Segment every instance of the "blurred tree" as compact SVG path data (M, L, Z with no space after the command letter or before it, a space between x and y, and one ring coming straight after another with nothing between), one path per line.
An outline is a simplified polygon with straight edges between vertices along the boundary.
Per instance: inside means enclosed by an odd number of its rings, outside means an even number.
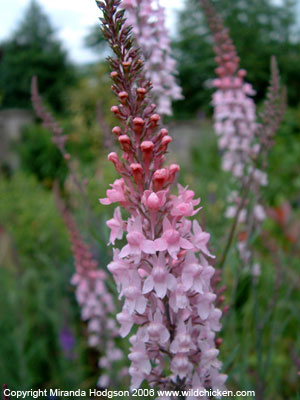
M74 69L67 59L66 53L63 49L61 43L56 39L54 30L47 16L36 1L32 0L20 24L11 37L0 45L0 88L2 100L1 108L10 108L14 107L31 108L30 91L30 83L33 75L38 75L39 81L40 89L46 99L56 111L62 111L64 104L64 90L74 82Z
M101 57L104 54L108 54L110 51L109 47L106 40L103 35L101 30L99 24L96 24L91 27L88 34L86 36L84 40L86 47L87 47L98 52Z
M226 25L230 30L231 36L237 48L241 61L241 66L247 70L248 74L247 78L254 86L257 91L257 100L260 101L264 96L269 79L270 56L274 54L278 59L283 81L288 87L289 98L290 104L295 105L299 102L300 82L300 74L298 66L300 62L300 39L297 29L297 16L296 7L299 1L293 0L287 0L279 4L271 0L211 0L224 19ZM178 58L180 79L185 97L185 103L178 102L177 110L184 108L185 112L195 113L197 109L206 107L210 100L210 93L204 89L205 82L214 77L213 69L215 66L212 39L210 34L198 0L186 0L185 8L179 13L179 35L174 44Z
M17 150L21 165L21 169L33 174L38 180L43 182L46 187L52 188L53 182L58 179L61 184L63 184L67 176L68 172L65 161L57 148L52 141L52 138L49 132L44 128L37 124L33 124L24 127L21 139L17 146Z

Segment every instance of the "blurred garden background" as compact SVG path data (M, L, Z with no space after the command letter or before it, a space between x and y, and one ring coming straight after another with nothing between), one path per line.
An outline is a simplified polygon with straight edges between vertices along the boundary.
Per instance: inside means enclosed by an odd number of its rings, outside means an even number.
M99 205L98 198L103 196L115 173L106 155L115 146L103 129L103 124L111 128L116 124L109 110L115 101L110 89L109 71L104 58L110 53L102 38L95 8L94 22L80 39L85 50L75 53L70 49L75 40L65 43L60 39L59 30L68 28L68 14L57 23L37 0L21 2L17 17L0 44L0 310L0 381L13 389L58 388L66 390L95 388L99 373L97 353L88 347L86 327L80 319L80 313L70 281L74 270L73 258L67 232L53 197L53 185L58 181L66 201L73 211L82 234L91 245L103 269L111 258L111 250L107 245L109 234L104 221L111 217L112 211ZM287 86L288 104L285 118L275 138L268 165L269 185L263 190L268 216L254 244L261 268L257 291L253 292L249 273L241 270L235 247L230 252L224 271L225 297L230 309L223 319L221 357L231 390L255 390L257 399L300 400L300 242L300 2L295 0L276 1L270 0L214 0L215 4L229 29L241 59L241 66L248 71L247 79L257 90L255 101L259 108L265 96L270 77L270 59L273 54L277 58L283 84ZM213 252L220 255L231 223L223 216L231 177L221 169L221 160L212 123L211 87L215 66L212 41L198 0L184 0L175 9L170 1L163 1L170 13L168 22L172 33L172 46L178 67L178 82L182 88L184 99L173 103L174 114L164 120L173 138L169 158L181 163L180 182L185 185L190 185L201 198L202 223L211 234ZM88 211L71 178L65 162L52 140L51 135L36 118L32 108L30 91L31 77L38 76L40 94L68 136L67 149L72 156L72 165L84 182L92 210ZM84 11L87 1L76 1L76 9ZM10 4L0 0L1 8L10 8ZM91 211L95 224L89 224ZM123 388L127 389L129 384L125 379Z

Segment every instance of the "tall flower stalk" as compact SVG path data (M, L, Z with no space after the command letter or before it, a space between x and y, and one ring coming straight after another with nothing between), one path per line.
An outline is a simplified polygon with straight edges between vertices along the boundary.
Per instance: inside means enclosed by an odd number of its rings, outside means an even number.
M166 27L165 14L165 9L160 4L159 0L123 0L121 5L126 11L127 25L132 26L134 35L137 45L141 51L141 55L144 61L144 70L147 78L152 81L153 89L152 93L157 105L157 111L161 114L172 115L172 100L182 99L181 88L176 82L176 63L171 53L169 33Z
M71 179L79 193L83 202L88 215L89 220L99 233L102 240L104 241L104 239L101 235L101 230L95 214L92 209L86 190L85 182L78 176L77 172L72 163L72 159L71 154L67 151L66 146L68 139L68 135L64 134L64 130L45 105L38 89L38 80L37 76L33 76L31 84L31 94L32 104L37 117L42 121L43 127L49 131L52 136L52 140L54 144L60 152L65 161L70 174Z
M107 275L103 269L99 269L97 260L81 236L74 220L70 212L65 206L56 193L56 202L68 230L74 258L75 272L72 277L71 283L76 287L75 292L77 301L81 309L81 319L87 323L88 335L88 342L89 346L98 350L101 355L99 362L99 366L103 372L98 381L98 386L103 387L108 387L112 380L113 363L123 359L123 353L116 345L115 340L118 336L118 329L114 317L116 310L113 297L106 287Z
M252 253L249 247L249 241L254 230L258 229L266 216L262 200L261 190L268 182L266 171L268 153L273 143L273 138L278 128L283 116L285 108L285 93L281 90L279 74L275 58L272 58L271 67L271 80L263 112L257 116L255 104L252 97L255 93L251 85L245 81L246 71L240 68L240 60L237 54L236 49L229 35L228 29L224 27L223 21L217 13L209 0L200 0L208 20L210 29L214 39L217 66L216 71L218 78L214 80L213 85L217 89L213 96L215 130L219 138L218 142L222 155L222 166L225 171L230 171L239 190L231 193L228 199L229 205L226 212L226 216L234 219L232 228L226 248L221 263L222 267L238 224L240 229L238 248L244 265L250 267L252 259Z
M121 207L116 207L113 218L107 223L111 230L110 241L114 246L116 239L122 239L125 232L126 243L120 250L115 247L113 261L107 266L116 281L120 296L124 300L122 312L116 316L121 326L120 332L122 337L127 336L135 325L137 332L130 337L131 346L129 357L131 364L129 371L132 387L138 388L145 379L152 387L168 389L210 388L222 389L227 376L220 373L221 365L215 343L216 332L221 329L220 321L221 311L214 306L216 296L211 289L211 279L215 271L208 261L212 256L208 248L210 235L202 230L198 222L189 218L198 214L200 199L194 199L194 192L178 185L178 195L171 194L170 186L175 182L179 167L176 163L164 167L165 156L171 139L166 129L159 127L160 117L155 111L156 107L151 101L151 82L144 76L144 66L131 34L131 29L126 23L120 0L96 1L103 14L102 30L114 53L114 57L109 59L113 84L112 89L120 102L111 109L121 124L111 130L117 137L122 149L122 160L115 152L108 155L121 177L114 182L106 193L107 197L99 200L104 205L118 203Z

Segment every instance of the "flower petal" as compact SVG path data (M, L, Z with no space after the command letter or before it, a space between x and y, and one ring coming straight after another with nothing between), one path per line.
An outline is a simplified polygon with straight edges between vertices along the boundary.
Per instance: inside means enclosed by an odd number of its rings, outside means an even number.
M152 276L150 275L144 282L142 293L144 294L149 293L152 289L153 291L154 283Z
M147 254L155 254L156 250L154 242L150 240L144 240L141 246L142 251Z
M166 241L163 238L159 238L154 241L154 244L156 251L164 251L166 250L168 246Z

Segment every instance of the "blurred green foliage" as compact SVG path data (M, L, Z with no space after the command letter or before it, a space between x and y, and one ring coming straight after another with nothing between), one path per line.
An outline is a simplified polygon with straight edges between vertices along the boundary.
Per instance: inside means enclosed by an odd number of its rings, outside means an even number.
M103 56L105 53L109 54L110 50L105 39L98 23L97 25L91 26L88 33L85 38L85 43L86 47L93 49Z
M68 240L60 217L56 209L50 192L38 184L34 178L25 174L19 173L9 180L0 179L0 202L1 242L6 241L6 249L2 248L0 273L1 285L1 321L0 372L1 379L15 388L30 388L45 387L49 384L74 387L84 378L86 360L79 366L79 360L84 354L85 345L80 338L77 321L78 311L74 305L73 290L64 282L69 282L73 269ZM66 322L76 337L77 361L75 365L72 360L67 359L59 342L60 333Z
M70 100L68 108L70 123L69 129L70 131L70 144L75 155L83 161L89 162L96 160L102 150L107 150L108 138L109 142L114 140L113 135L110 130L116 123L110 111L111 106L115 104L116 100L111 91L111 81L109 75L109 69L106 63L100 62L99 64L88 68L78 81L77 85L69 93ZM104 132L103 125L107 128L107 132Z
M61 112L65 109L65 101L66 89L75 83L75 71L67 58L65 50L63 50L62 45L55 37L55 32L47 16L36 1L32 0L19 25L11 37L0 45L0 80L1 108L31 108L30 91L31 80L34 75L38 76L40 90L51 105L54 110Z
M64 160L60 152L52 141L51 133L39 125L35 124L36 125L29 125L25 127L20 141L17 145L17 153L18 153L21 165L21 169L34 175L47 186L51 188L55 180L59 180L62 185L66 178L68 171Z
M299 195L300 191L300 108L295 109L289 108L286 113L285 118L278 131L275 137L275 142L269 157L268 172L274 178L270 182L264 193L265 198L273 205L277 205L288 199L294 207L299 207L300 203L300 199Z

